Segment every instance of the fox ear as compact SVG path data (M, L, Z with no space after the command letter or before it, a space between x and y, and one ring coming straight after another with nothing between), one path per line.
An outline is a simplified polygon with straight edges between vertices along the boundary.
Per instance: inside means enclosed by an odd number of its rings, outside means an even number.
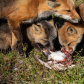
M69 28L68 26L67 33L69 36L70 36L77 33L77 32L74 28L70 26Z
M39 32L40 34L41 30L40 25L37 25L33 24L32 27L34 32Z
M74 5L74 1L76 0L67 0L67 1L70 6L73 5Z
M55 0L46 0L47 4L52 8L60 5L60 3Z

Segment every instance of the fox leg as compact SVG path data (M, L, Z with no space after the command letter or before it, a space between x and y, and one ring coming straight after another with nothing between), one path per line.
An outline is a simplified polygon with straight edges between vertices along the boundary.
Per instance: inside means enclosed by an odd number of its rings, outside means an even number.
M13 34L12 37L12 41L13 41L14 41L15 38L17 41L17 43L16 41L18 48L20 56L21 55L23 55L23 51L22 47L23 49L22 45L22 41L23 39L20 28L20 24L23 20L27 20L31 18L35 18L37 14L33 14L35 15L31 14L31 12L27 11L26 7L22 6L23 7L19 7L16 11L14 11L10 14L7 16L8 20L8 23L11 30L14 34L15 35L13 38ZM13 45L15 43L13 42L12 43L12 50L13 48L15 51L15 45ZM22 11L22 9L23 9L23 10Z
M19 23L18 24L10 20L8 20L8 23L12 33L12 45L11 43L12 50L16 52L18 50L20 55L22 55L20 56L24 55L22 44L23 39L20 28Z

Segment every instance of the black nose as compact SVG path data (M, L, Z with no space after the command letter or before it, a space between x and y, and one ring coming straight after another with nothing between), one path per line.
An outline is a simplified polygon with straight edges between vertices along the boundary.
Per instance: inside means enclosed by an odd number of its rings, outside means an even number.
M82 20L80 19L77 21L80 22Z

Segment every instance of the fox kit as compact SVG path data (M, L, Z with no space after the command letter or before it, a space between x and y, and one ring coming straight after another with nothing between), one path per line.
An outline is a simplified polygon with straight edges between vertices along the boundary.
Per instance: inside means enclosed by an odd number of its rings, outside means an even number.
M53 50L54 49L54 45L53 40L56 39L57 35L57 32L55 27L54 26L53 22L51 21L42 21L40 22L39 22L35 24L33 24L29 26L27 24L23 24L22 22L21 26L21 30L23 35L23 39L27 42L29 42L30 40L31 45L38 49L39 49L40 46L40 49L47 48L49 50ZM10 30L8 25L7 22L2 22L2 25L0 27L0 49L6 49L10 46L11 48L12 36L11 30ZM25 30L24 32L23 28L24 26Z
M22 54L23 56L22 41L22 36L20 28L20 23L25 20L28 20L28 18L31 23L34 19L38 20L42 18L44 18L52 14L57 15L64 18L65 19L66 19L73 23L78 23L80 21L80 17L79 16L75 10L75 8L74 1L72 0L24 0L26 1L22 0L0 0L0 17L4 17L8 19L8 24L12 32L12 42L11 46L14 51L16 50L16 44L14 43L17 43L18 50L21 56Z
M55 28L53 23L51 22L53 21L47 22L49 21L42 21L36 24L37 25L33 24L30 28L27 28L27 35L29 39L31 42L31 43L33 46L38 48L37 44L42 48L47 48L49 50L54 50L54 42L53 42L56 38L57 37L57 33L56 28ZM32 27L32 28L31 29L31 27Z
M72 24L68 22L65 22L63 26L58 30L58 35L59 41L62 46L64 46L67 51L71 51L72 54L75 50L77 45L77 44L81 42L84 32L84 4L82 4L78 6L77 10L79 14L82 19L82 21L80 23L76 24Z

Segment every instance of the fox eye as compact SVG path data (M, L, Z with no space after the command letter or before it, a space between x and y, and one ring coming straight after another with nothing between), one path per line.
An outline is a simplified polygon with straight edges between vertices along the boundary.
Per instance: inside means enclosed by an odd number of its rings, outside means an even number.
M70 46L72 44L70 43L67 45Z
M67 12L71 12L71 10L66 10Z

